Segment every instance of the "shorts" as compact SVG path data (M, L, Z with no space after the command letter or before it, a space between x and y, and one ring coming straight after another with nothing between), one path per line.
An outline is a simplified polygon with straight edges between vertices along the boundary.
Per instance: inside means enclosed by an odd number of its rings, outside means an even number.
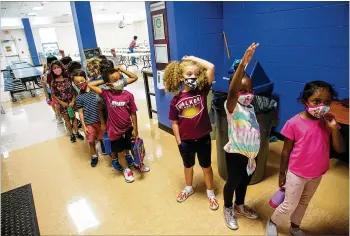
M86 125L87 129L89 133L86 137L87 142L91 143L96 141L97 140L102 140L103 138L102 130L101 127L101 123L99 122L95 123Z
M182 142L178 147L183 160L183 163L186 168L190 168L194 166L195 164L195 155L197 154L198 159L199 163L202 168L209 168L211 165L211 138L209 134L205 136L204 137L197 140L190 140L182 141Z
M111 150L113 153L117 153L122 152L125 150L131 150L132 146L132 135L133 127L131 127L131 128L127 130L125 134L120 137L119 139L112 141L111 142Z

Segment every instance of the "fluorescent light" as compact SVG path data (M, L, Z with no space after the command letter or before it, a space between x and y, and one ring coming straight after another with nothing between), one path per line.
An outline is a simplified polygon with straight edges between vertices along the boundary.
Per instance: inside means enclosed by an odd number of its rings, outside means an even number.
M33 7L32 11L33 10L34 11L38 11L43 9L44 8L40 6L38 7Z
M28 16L36 16L37 14L38 13L31 12L26 15Z
M43 1L42 4L44 4L51 3L49 1Z

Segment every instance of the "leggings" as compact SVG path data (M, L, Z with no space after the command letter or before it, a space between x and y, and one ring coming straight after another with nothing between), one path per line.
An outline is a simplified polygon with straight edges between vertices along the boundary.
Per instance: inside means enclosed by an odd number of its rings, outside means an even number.
M293 174L289 169L286 176L285 193L285 198L283 203L279 205L273 214L271 219L276 225L280 225L285 219L285 217L290 216L290 221L296 225L300 225L304 216L309 203L317 189L321 181L322 176L316 178L310 179L303 178Z
M226 161L228 177L224 187L224 204L227 209L233 206L233 197L235 192L236 196L235 204L239 206L240 205L244 204L244 201L248 184L251 182L252 175L248 176L246 169L248 162L248 158L243 155L235 153L226 153Z

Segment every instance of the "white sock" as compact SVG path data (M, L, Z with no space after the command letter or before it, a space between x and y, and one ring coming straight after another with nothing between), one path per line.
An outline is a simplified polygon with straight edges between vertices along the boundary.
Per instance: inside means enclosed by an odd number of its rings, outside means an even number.
M207 188L207 196L209 197L214 196L215 198L214 190L208 190Z
M187 186L186 185L185 190L190 193L193 191L193 187L191 186Z
M93 158L97 158L99 156L95 155L92 155Z

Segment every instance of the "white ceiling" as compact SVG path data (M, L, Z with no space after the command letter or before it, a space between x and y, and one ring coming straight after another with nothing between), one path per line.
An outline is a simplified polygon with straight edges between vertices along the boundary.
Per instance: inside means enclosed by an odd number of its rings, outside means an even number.
M0 14L1 20L1 29L10 28L23 28L20 19L26 17L30 18L31 23L33 27L46 25L50 25L58 23L72 23L72 18L70 2L44 2L40 1L34 2L6 2L2 1ZM145 6L145 2L90 2L93 18L95 23L112 22L117 22L124 18L131 21L138 21L146 19ZM27 13L37 13L37 16L28 16ZM42 10L33 10L34 7L42 7Z

